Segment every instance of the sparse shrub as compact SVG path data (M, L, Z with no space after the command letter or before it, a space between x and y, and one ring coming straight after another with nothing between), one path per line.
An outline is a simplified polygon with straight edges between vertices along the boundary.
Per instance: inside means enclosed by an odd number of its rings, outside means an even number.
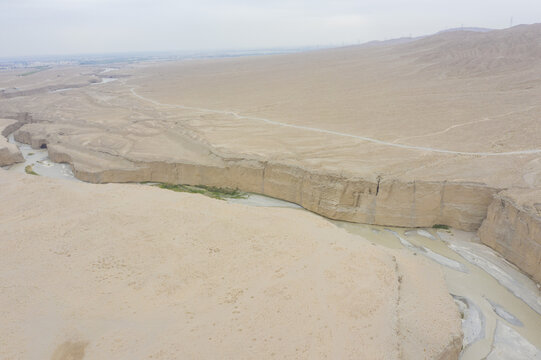
M247 198L248 194L245 193L237 189L223 188L216 187L212 186L198 185L190 185L178 184L178 185L162 183L153 185L161 188L178 192L184 192L201 194L213 198L223 200L227 198L242 199Z
M33 171L33 169L32 165L27 165L25 168L25 172L28 174L39 176L39 174L37 174L37 173Z

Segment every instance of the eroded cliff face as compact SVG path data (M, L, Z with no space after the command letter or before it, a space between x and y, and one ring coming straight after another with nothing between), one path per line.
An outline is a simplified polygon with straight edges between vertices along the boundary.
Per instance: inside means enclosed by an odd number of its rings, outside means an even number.
M436 224L443 224L466 231L477 231L483 222L479 234L483 243L493 248L537 281L541 281L540 268L540 244L541 234L539 218L531 209L537 209L534 204L530 204L527 211L502 193L500 189L479 183L453 181L405 181L398 178L391 178L354 175L316 169L294 163L248 158L238 154L221 154L209 145L193 144L193 139L189 138L179 141L181 148L175 149L182 152L182 146L191 148L184 160L144 161L130 152L123 154L119 151L99 144L79 143L59 129L44 123L26 124L15 133L15 139L36 148L47 145L51 161L72 164L75 176L84 181L94 183L143 182L147 181L180 184L204 185L237 188L244 191L258 193L296 203L308 210L332 219L380 225L411 227L430 227Z
M0 139L0 166L7 166L16 163L25 161L22 155L15 145L8 143L5 139Z
M47 138L39 126L26 126L15 133L15 138L37 149L47 143L50 160L72 164L76 178L93 183L126 182L142 182L146 181L239 188L244 191L258 193L296 203L309 210L332 219L371 224L411 227L429 227L435 224L444 224L467 231L477 230L485 217L487 208L497 190L483 184L460 182L403 181L395 178L378 178L374 180L360 176L351 176L275 161L245 159L240 156L230 157L221 157L213 153L210 161L203 163L188 160L180 162L154 161L143 161L110 153L80 148L59 142L54 136Z
M541 191L525 190L506 190L496 195L489 207L487 216L479 230L479 236L482 242L499 252L503 257L514 264L537 282L541 282Z
M6 166L14 164L14 163L23 162L24 160L23 156L17 146L8 142L6 137L13 131L20 126L18 121L10 119L0 119L0 166Z

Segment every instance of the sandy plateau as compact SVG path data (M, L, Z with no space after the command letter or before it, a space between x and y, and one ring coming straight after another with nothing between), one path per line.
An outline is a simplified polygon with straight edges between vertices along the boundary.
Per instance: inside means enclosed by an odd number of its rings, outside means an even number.
M75 178L92 183L153 182L230 187L289 201L325 217L349 222L402 227L431 227L437 223L478 234L480 239L532 279L541 282L541 24L480 33L465 31L447 32L405 43L349 47L283 55L118 65L115 70L89 66L55 67L25 77L16 71L0 71L0 160L3 165L24 161L18 148L4 139L11 133L16 141L46 152L51 161L70 164ZM457 358L460 347L459 318L439 272L430 270L426 260L357 240L315 216L283 209L256 209L131 185L93 185L49 180L0 171L2 284L1 309L14 309L2 314L0 346L12 358L41 358L42 354L83 353L90 358L149 356L156 358L208 357L219 352L225 358L252 358L257 354L279 358ZM510 339L510 331L496 325L494 338ZM539 289L532 303L540 302Z

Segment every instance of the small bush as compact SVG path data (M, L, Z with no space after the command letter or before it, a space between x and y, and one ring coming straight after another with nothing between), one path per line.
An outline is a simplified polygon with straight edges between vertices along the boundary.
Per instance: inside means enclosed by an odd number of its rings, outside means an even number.
M27 165L25 168L25 172L28 174L39 176L39 174L37 174L37 173L33 171L33 169L32 165Z

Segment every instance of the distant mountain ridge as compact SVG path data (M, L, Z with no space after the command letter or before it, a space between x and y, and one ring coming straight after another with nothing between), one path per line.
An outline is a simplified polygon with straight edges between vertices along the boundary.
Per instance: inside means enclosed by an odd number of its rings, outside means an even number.
M478 27L456 27L458 28L453 28L442 30L436 33L437 34L449 32L462 31L479 32L486 33L484 32L489 32L495 30L495 29L486 28Z
M500 30L484 31L451 31L441 32L406 44L393 47L391 49L412 58L419 62L428 64L432 67L442 69L447 75L475 75L488 74L493 75L504 72L530 69L541 65L541 24L533 24L531 25L518 25L514 27Z
M366 47L377 46L382 46L402 44L408 43L425 38L435 35L439 34L464 31L467 32L475 32L484 33L489 32L495 30L493 29L478 27L458 27L456 28L451 28L442 30L432 34L413 37L404 37L396 38L385 40L375 40L360 44L360 46Z

